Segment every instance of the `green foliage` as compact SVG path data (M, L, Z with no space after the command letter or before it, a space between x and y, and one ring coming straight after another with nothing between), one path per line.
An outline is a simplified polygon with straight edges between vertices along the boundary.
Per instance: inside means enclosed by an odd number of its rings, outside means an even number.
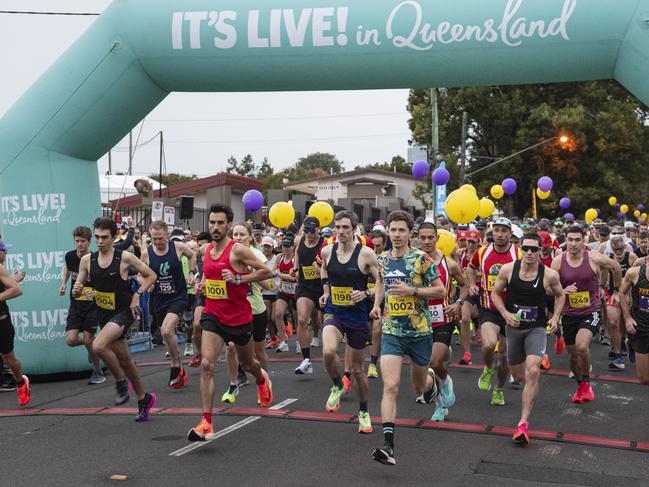
M411 174L411 165L407 163L403 157L397 155L392 158L390 162L376 162L372 164L365 166L356 166L353 170L365 169L363 168L372 169L377 169L392 172L396 171L397 173L406 174Z
M343 172L343 162L338 160L338 159L334 154L316 152L303 157L298 160L297 165L304 169L305 171L322 170L326 174L338 174Z
M198 179L197 175L194 174L190 176L173 173L169 173L171 174L162 175L162 180L160 180L160 174L155 174L149 175L150 178L156 180L154 181L160 182L166 186L171 186L185 182Z
M476 186L480 195L488 195L490 187L510 176L518 181L518 190L513 196L502 198L500 207L520 216L531 214L531 196L537 180L542 175L549 175L555 183L551 198L545 201L537 200L541 215L550 217L562 213L557 204L561 196L569 196L573 202L572 212L579 216L589 207L601 208L605 215L613 213L606 201L611 194L632 206L649 202L649 172L643 170L649 163L649 110L613 80L596 82L480 87L449 89L439 98L440 148L451 174L450 191L458 187L457 173L461 135L462 112L467 111L469 115L469 129L467 174L483 167L496 160L563 133L570 134L571 142L562 146L559 142L549 142L467 179ZM410 115L409 125L414 140L422 145L430 144L430 90L412 90L408 100ZM420 197L430 199L428 183L420 189Z

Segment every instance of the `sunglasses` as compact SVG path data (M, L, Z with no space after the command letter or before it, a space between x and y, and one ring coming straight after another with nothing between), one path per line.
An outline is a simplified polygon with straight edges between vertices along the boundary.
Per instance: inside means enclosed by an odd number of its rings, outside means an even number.
M535 246L522 246L521 248L523 252L527 253L528 252L534 253L539 252L540 248L541 247Z

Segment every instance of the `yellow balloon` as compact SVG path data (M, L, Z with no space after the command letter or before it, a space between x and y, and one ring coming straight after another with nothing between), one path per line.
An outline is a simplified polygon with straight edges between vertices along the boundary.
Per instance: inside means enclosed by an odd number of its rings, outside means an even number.
M455 236L450 232L443 229L438 229L438 240L436 245L437 249L441 251L446 257L450 256L455 248L456 244Z
M497 200L501 199L504 195L504 191L501 185L496 184L492 186L490 192L491 196Z
M539 199L544 200L550 197L551 192L544 192L538 188L536 190L536 194Z
M635 210L634 212L634 216L637 218L639 218L641 216L641 212L639 210Z
M318 219L321 227L326 226L330 224L334 217L334 211L330 204L326 202L322 201L318 201L311 205L311 206L307 215L312 216Z
M451 193L448 197L446 203L446 212L449 218L454 222L460 224L467 224L476 218L480 209L480 201L475 193L467 189L460 189Z
M614 206L617 202L617 198L615 196L611 196L610 198L609 196L608 202L610 206Z
M272 225L278 228L284 228L290 225L294 221L295 217L295 210L289 203L285 202L276 202L270 209L269 214L269 218Z
M624 213L625 215L629 210L629 208L627 204L622 204L620 207L620 212Z
M487 197L483 197L480 201L480 208L478 213L481 218L486 218L490 217L493 213L495 209L494 203Z
M642 213L641 217L643 220L647 220L647 219L649 215L646 213Z
M460 189L468 189L472 191L473 193L477 195L477 191L475 187L473 185L469 184L462 185Z
M591 208L586 211L585 216L585 223L590 224L598 215L596 210Z

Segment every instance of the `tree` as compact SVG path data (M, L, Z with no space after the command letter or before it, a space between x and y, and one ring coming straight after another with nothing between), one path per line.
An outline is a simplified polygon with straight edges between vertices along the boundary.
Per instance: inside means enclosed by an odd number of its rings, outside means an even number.
M163 175L161 180L159 174L153 174L149 176L150 178L156 180L154 181L160 182L166 186L171 186L185 182L198 179L197 174L187 175L183 175L175 173L171 173L169 174Z
M338 159L334 154L316 152L303 157L298 160L297 165L301 167L306 171L310 171L318 169L322 170L324 174L340 174L343 170L343 162L338 160Z
M399 155L395 155L397 156L393 156L390 162L376 162L367 166L356 166L354 170L364 169L362 168L373 169L378 169L386 171L394 172L396 170L397 173L406 174L411 174L411 166L407 163L405 159Z
M649 112L645 106L614 81L482 87L451 89L439 98L440 120L440 151L444 156L452 176L449 189L458 187L457 175L463 111L469 112L469 137L467 143L468 162L466 172L470 173L494 161L564 132L571 136L570 144L547 143L478 174L470 182L476 186L480 195L488 195L490 187L508 177L516 178L519 190L512 196L503 198L499 206L520 216L530 213L532 190L540 176L549 175L555 183L551 199L537 202L543 216L559 215L558 199L565 195L573 201L573 213L580 215L590 206L610 211L606 201L612 193L632 206L648 200L649 174L641 169L649 163ZM430 144L430 90L412 90L407 104L411 115L409 124L414 140L423 145Z

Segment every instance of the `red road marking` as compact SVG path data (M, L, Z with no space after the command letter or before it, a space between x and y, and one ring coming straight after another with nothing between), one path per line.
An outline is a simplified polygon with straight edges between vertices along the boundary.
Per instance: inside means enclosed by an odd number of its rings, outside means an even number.
M353 415L315 411L293 411L285 409L273 410L252 407L248 408L237 407L233 408L215 408L212 413L224 415L243 415L272 417L324 422L349 423L357 418ZM529 434L532 439L579 444L590 446L649 452L649 441L636 442L629 440L617 439L540 430L530 430ZM426 429L434 429L460 432L506 436L512 436L514 429L509 427L493 425L451 422L435 422L409 418L396 418L395 424L402 427ZM69 415L86 416L101 415L129 415L137 413L137 408L112 408L90 407L88 408L56 408L0 410L0 416L6 417L10 416ZM200 408L153 408L152 413L158 415L175 415L200 414ZM380 423L380 418L374 417L374 423Z

